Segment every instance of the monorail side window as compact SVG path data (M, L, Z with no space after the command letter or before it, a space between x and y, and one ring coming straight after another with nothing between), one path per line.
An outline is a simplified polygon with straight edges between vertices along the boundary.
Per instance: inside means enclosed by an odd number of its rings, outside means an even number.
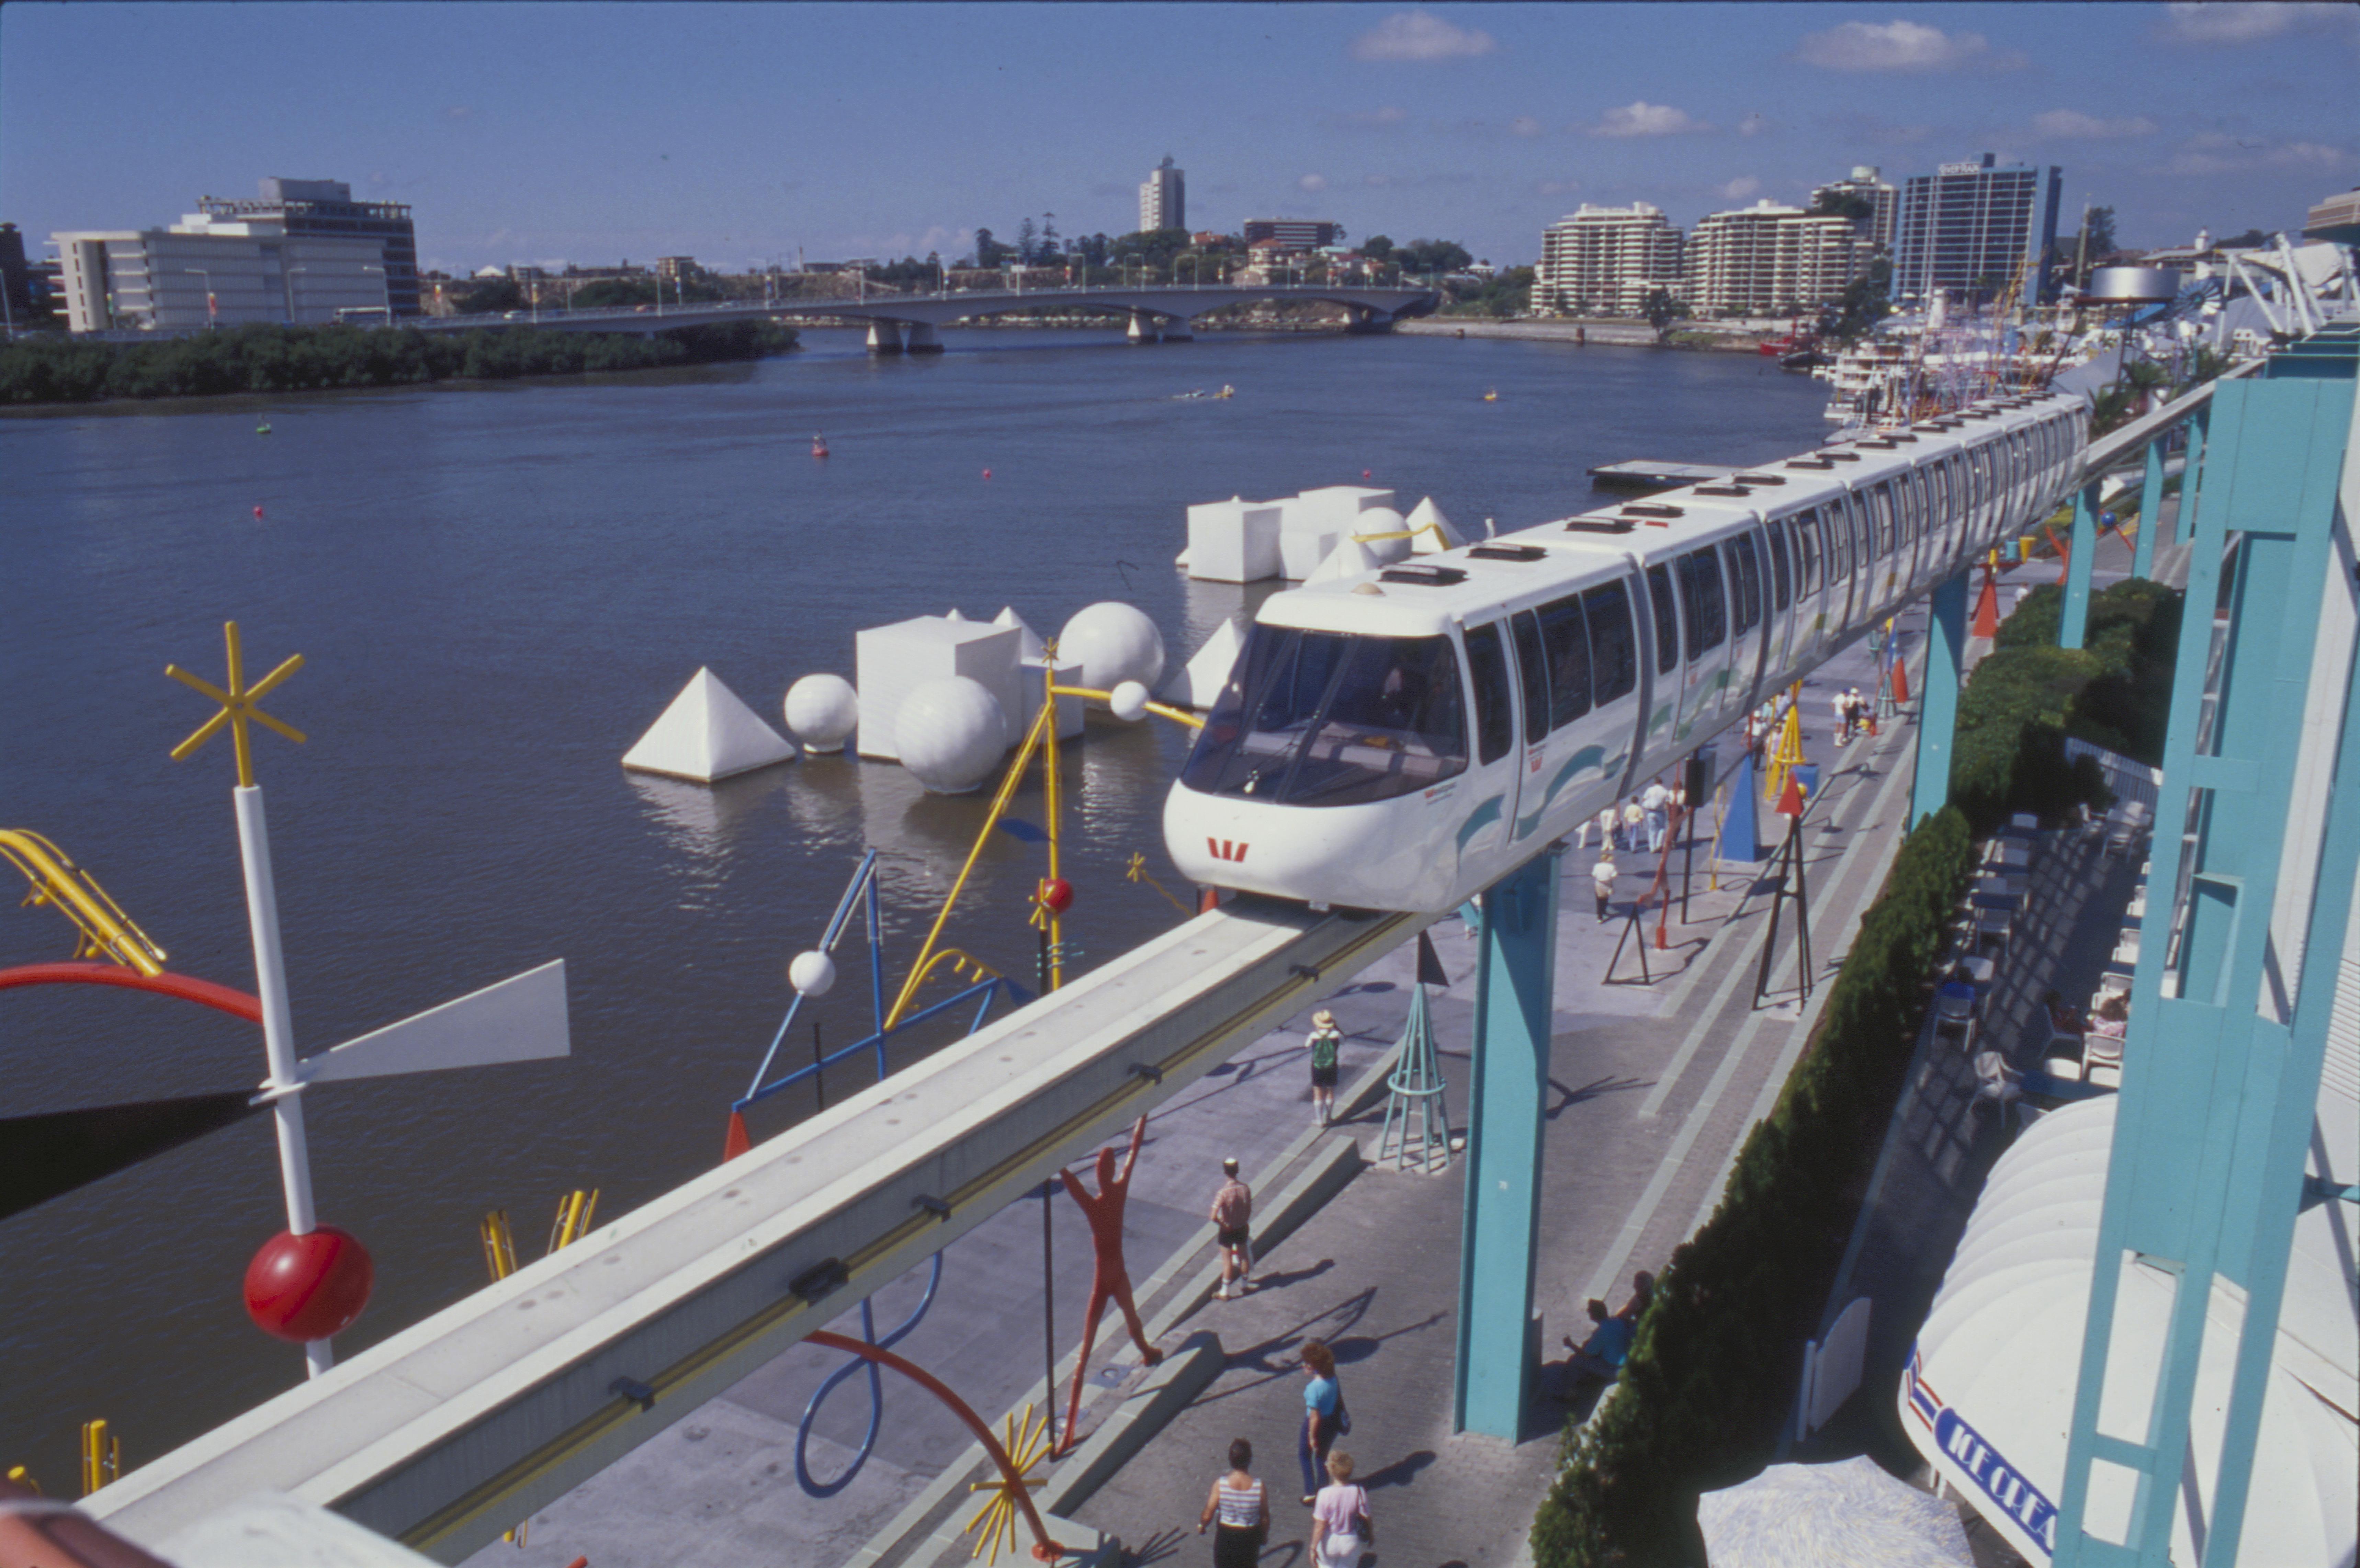
M1466 768L1465 708L1457 657L1448 637L1377 638L1256 625L1183 770L1183 782L1193 790L1298 804L1338 805L1380 800L1413 792L1456 775Z
M1872 557L1880 560L1889 557L1894 551L1896 541L1896 498L1892 483L1886 482L1876 486L1870 495L1874 526L1870 535Z
M1601 707L1630 693L1637 684L1638 651L1631 603L1623 583L1615 582L1590 589L1582 594L1591 641L1594 701Z
M1729 558L1731 577L1735 590L1735 630L1740 637L1752 630L1760 621L1762 613L1761 574L1753 538L1749 532L1724 541L1722 547Z
M1826 507L1821 514L1826 533L1825 545L1828 581L1830 585L1848 580L1852 571L1852 539L1845 519L1851 498L1847 497Z
M1524 711L1524 736L1526 745L1538 745L1548 734L1550 707L1548 663L1538 620L1531 610L1517 612L1513 618Z
M1790 603L1790 582L1786 524L1781 520L1771 523L1768 528L1768 545L1772 566L1773 604L1776 610L1785 611Z
M1819 513L1816 509L1790 520L1794 534L1794 549L1799 595L1806 598L1818 593L1821 587L1819 555L1818 545Z
M1513 715L1509 692L1510 675L1500 627L1495 624L1468 628L1465 635L1474 687L1478 760L1486 766L1496 761L1508 751L1513 735Z
M1659 563L1649 567L1646 572L1654 617L1656 651L1656 673L1669 673L1678 662L1680 648L1675 593L1669 566Z
M1561 727L1588 713L1591 706L1591 661L1587 628L1579 595L1572 594L1542 606L1537 615L1548 661L1551 728Z
M1699 661L1707 651L1721 645L1726 634L1724 596L1718 556L1710 546L1680 557L1677 562L1686 628L1685 647L1688 663Z

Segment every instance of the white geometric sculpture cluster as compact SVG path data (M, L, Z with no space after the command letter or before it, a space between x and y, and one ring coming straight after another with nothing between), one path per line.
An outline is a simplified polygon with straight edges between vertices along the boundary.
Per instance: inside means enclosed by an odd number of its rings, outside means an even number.
M701 668L658 720L622 759L624 768L707 783L794 758L794 748L705 668Z
M1243 646L1243 637L1235 621L1223 620L1194 656L1164 683L1158 695L1163 702L1199 711L1210 710L1237 661Z
M1238 497L1188 507L1188 546L1176 561L1196 580L1243 583L1280 577L1291 581L1317 581L1396 561L1413 553L1432 553L1467 542L1427 497L1405 519L1395 507L1393 490L1340 485L1315 489L1289 498L1256 502ZM1446 539L1437 539L1427 525L1438 525ZM1411 538L1381 538L1406 532Z
M1019 671L1022 634L1019 628L945 616L922 616L856 633L856 683L860 696L857 749L864 758L895 761L903 757L895 725L902 703L920 684L960 676L982 686L997 702L1011 730L1015 715L1024 711ZM1020 737L1010 732L1000 738L1002 748Z

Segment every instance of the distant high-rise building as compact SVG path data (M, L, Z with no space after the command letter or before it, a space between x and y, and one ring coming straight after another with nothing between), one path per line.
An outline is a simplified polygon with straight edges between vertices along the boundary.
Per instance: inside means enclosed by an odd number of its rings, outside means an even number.
M1996 166L1994 155L1985 152L1979 160L1943 164L1933 175L1912 177L1905 185L1895 240L1892 290L1896 298L1929 300L1938 294L1963 296L1976 290L2000 293L2021 275L2020 297L2029 302L2040 288L2040 259L2055 243L2062 174L2058 167Z
M1657 207L1641 201L1624 209L1587 204L1544 230L1543 256L1536 272L1534 302L1538 309L1568 313L1639 315L1650 292L1659 288L1677 297L1682 291L1682 234Z
M28 267L20 233L13 223L0 223L0 306L5 306L6 323L18 323L27 320L32 310L31 270Z
M1184 171L1175 167L1173 158L1167 155L1140 188L1140 230L1145 232L1186 228Z
M1850 219L1814 213L1764 200L1748 208L1710 214L1699 223L1687 244L1687 301L1698 316L1786 314L1809 310L1840 299L1854 274L1858 243Z
M1849 178L1820 186L1812 191L1812 205L1815 210L1830 197L1859 199L1868 204L1871 212L1854 222L1856 233L1878 250L1889 249L1893 242L1899 204L1899 193L1896 186L1882 180L1880 169L1873 166L1854 166Z
M1309 252L1335 245L1341 227L1330 220L1248 219L1242 226L1241 236L1246 245L1271 245L1286 253Z

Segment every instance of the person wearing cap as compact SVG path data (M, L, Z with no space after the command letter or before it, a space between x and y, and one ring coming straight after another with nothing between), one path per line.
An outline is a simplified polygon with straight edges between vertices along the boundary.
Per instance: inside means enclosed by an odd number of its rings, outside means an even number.
M1240 1178L1239 1160L1231 1156L1221 1162L1226 1181L1214 1196L1208 1216L1217 1230L1216 1243L1221 1253L1222 1275L1216 1294L1218 1300L1230 1300L1233 1292L1241 1297L1250 1288L1250 1273L1252 1262L1251 1245L1251 1190Z
M1314 1014L1313 1028L1305 1043L1310 1053L1311 1093L1314 1122L1321 1127L1329 1124L1334 1093L1338 1075L1338 1051L1343 1038L1333 1012L1323 1008Z

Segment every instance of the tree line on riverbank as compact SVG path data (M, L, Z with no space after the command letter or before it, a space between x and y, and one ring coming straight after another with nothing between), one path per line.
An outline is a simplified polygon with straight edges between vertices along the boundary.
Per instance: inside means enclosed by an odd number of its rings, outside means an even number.
M410 385L452 379L490 380L645 369L751 359L786 352L797 343L794 329L759 321L697 324L647 336L555 332L521 328L431 334L410 329L366 329L340 324L311 327L249 326L148 343L119 343L47 335L19 338L0 348L0 405L25 405Z

